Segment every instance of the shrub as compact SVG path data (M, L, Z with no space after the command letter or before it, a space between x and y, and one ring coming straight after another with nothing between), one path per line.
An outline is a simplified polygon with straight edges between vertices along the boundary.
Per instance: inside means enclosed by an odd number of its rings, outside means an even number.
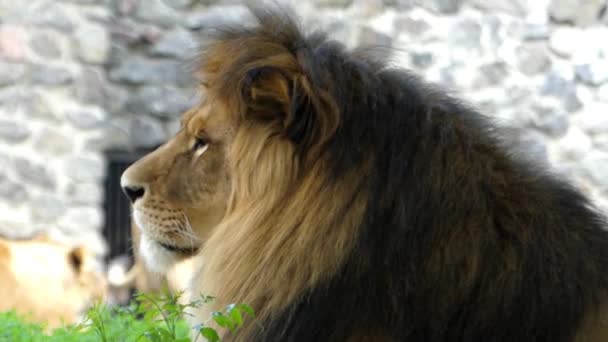
M166 294L155 296L147 294L138 294L128 307L108 307L104 305L96 305L87 312L86 319L82 324L63 327L46 334L43 325L29 323L22 317L13 312L0 313L0 341L31 342L43 341L80 342L98 341L107 342L166 342L190 342L190 328L184 319L188 308L194 308L210 303L214 298L209 296L201 296L200 299L189 304L181 304L179 300L181 294L174 295ZM207 321L199 324L192 328L209 341L214 342L220 341L217 331L207 324L212 321L224 328L234 331L242 325L246 315L253 317L255 312L248 305L240 304L232 304L221 311L213 312Z

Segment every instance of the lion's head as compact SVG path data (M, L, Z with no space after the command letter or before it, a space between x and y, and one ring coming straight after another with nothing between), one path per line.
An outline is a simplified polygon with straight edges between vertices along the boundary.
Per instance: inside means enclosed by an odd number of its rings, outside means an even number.
M32 240L14 241L0 239L0 292L2 296L0 300L0 311L13 310L37 322L46 323L49 328L59 327L63 323L76 323L85 314L87 309L96 302L100 302L104 299L106 290L105 281L100 271L96 269L94 256L83 247L70 247L49 240L45 237L38 237Z
M205 282L194 281L195 291L218 296L218 306L223 300L240 301L261 307L279 307L337 270L354 243L356 235L352 230L365 211L368 167L366 127L349 119L341 120L338 99L346 103L366 100L352 98L353 94L341 92L327 70L337 67L356 70L356 64L333 65L333 55L343 53L341 44L324 43L323 36L314 36L307 42L290 17L253 9L262 25L211 32L203 49L199 71L202 102L183 115L181 129L171 140L127 169L123 175L121 185L133 204L133 216L142 233L140 249L149 266L161 271L174 261L198 251L205 265L198 274ZM358 127L341 131L344 124Z

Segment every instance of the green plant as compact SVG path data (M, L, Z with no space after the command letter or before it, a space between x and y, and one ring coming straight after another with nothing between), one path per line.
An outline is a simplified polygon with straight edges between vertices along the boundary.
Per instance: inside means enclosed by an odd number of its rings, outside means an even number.
M157 296L142 293L135 296L136 301L140 304L136 311L137 315L143 316L143 321L153 322L157 323L144 332L141 336L152 342L168 341L175 342L186 342L190 341L187 327L184 331L184 320L185 310L189 307L195 307L197 303L181 304L179 300L183 293L171 294L167 293Z
M210 296L202 296L197 300L188 304L181 304L179 300L182 294L164 294L160 295L138 294L128 307L108 307L104 305L96 305L87 312L86 319L82 324L66 326L46 333L43 325L28 323L26 319L13 312L0 313L0 341L23 342L100 342L185 342L190 341L190 328L184 319L188 308L196 308L209 303L215 299ZM244 304L231 304L221 311L213 312L207 321L195 326L196 337L202 336L211 342L220 342L219 333L208 324L213 321L220 327L235 331L242 326L246 315L254 317L253 309L249 306Z
M220 341L217 331L208 325L209 321L213 320L216 324L233 332L242 326L244 321L243 316L244 312L252 318L256 317L254 311L249 305L243 304L230 304L222 311L215 311L211 313L211 317L205 322L197 325L193 328L198 331L195 341L199 335L204 337L209 342L216 342ZM196 304L206 304L215 299L209 296L201 296L201 298Z

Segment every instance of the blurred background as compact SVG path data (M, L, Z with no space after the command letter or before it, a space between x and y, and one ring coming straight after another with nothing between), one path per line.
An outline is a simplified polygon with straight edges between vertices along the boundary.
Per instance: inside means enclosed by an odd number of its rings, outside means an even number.
M0 236L12 239L28 238L40 232L69 245L84 245L102 260L130 253L129 207L119 190L119 176L126 166L151 149L159 145L177 130L179 115L196 100L190 62L196 51L197 31L223 20L249 21L246 9L237 1L155 0L0 0ZM290 2L302 17L306 28L322 28L349 46L370 45L392 46L396 50L394 61L477 106L479 110L506 127L516 146L570 178L604 210L608 209L608 23L607 0L315 0Z

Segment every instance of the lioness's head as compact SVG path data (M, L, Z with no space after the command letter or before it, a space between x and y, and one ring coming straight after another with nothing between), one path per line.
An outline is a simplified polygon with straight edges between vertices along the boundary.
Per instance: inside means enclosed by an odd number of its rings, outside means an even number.
M91 305L104 299L106 295L106 286L104 277L97 267L95 257L84 247L72 247L49 240L46 236L39 236L30 240L11 241L0 238L0 294L0 311L12 309L34 321L47 323L49 328L54 328L66 323L76 323Z

